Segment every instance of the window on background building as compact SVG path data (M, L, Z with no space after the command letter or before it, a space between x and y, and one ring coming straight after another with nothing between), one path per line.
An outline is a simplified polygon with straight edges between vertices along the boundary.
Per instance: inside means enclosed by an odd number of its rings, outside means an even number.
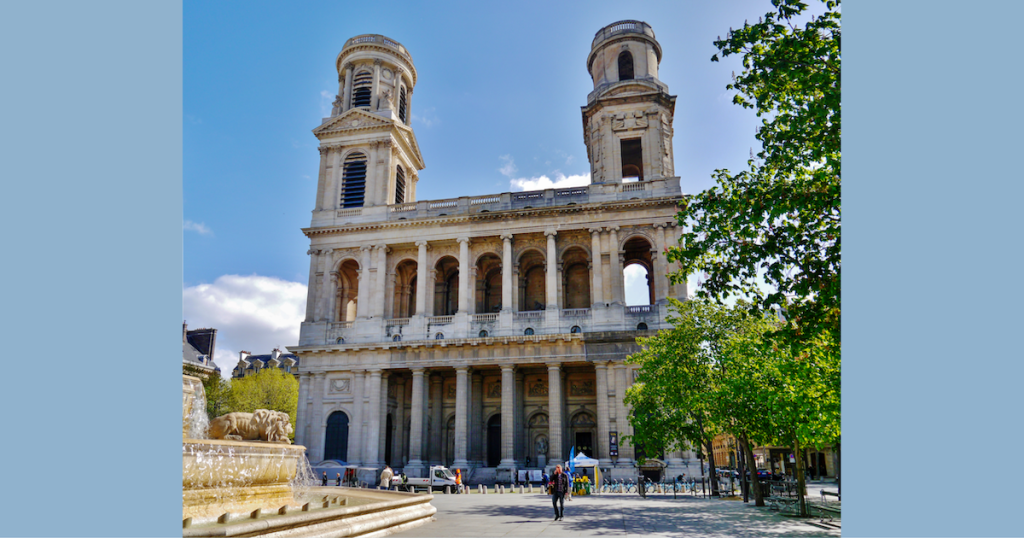
M532 328L528 328L524 330L524 335L531 336L529 335L534 335L534 329Z
M438 332L435 336L435 340L440 340L444 339L444 337L443 333Z
M639 331L644 331L648 330L648 327L646 323L642 322L638 324L636 329Z
M403 85L400 90L399 109L399 117L402 122L408 124L407 117L407 104L406 89Z
M405 176L403 168L399 164L396 168L395 204L402 204L405 200L405 193L406 187Z
M621 140L620 143L622 170L622 177L624 182L635 181L643 181L644 177L643 170L642 144L640 138L635 139Z

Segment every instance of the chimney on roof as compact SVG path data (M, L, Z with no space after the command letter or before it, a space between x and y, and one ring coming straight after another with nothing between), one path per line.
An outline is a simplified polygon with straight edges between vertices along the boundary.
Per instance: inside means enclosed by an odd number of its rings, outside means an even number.
M187 342L187 321L183 321L182 336L182 341L183 343Z
M274 348L271 354L271 358L275 360L276 360L280 357L281 353L281 352L278 348Z
M245 359L251 355L250 352L244 350L239 352L239 360L241 361L245 361Z

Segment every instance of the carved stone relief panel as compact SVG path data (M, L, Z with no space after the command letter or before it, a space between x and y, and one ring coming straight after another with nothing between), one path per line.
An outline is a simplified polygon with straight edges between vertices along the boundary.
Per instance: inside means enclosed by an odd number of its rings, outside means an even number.
M446 380L443 389L444 400L456 400L456 380Z
M536 381L528 382L527 397L547 397L549 393L548 385L546 380L541 379Z
M484 395L486 399L501 399L501 383L500 378L488 378L484 380Z
M578 379L570 382L569 396L593 396L596 394L595 387L595 380L591 379Z
M615 114L612 120L612 131L619 131L646 129L649 125L644 111L627 111Z
M331 379L329 386L329 392L336 393L350 393L351 389L351 378L339 378L337 379Z

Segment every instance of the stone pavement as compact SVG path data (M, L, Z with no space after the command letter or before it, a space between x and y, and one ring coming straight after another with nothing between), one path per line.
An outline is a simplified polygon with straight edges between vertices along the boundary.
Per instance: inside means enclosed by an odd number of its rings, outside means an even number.
M436 521L392 536L425 537L442 536L448 538L468 537L589 536L623 536L776 537L841 536L838 529L828 530L806 523L819 522L818 518L803 520L783 515L739 501L682 496L673 501L672 495L653 495L644 500L635 494L607 494L599 496L577 496L566 503L564 521L554 522L550 497L542 494L492 494L453 495L435 494L432 504L437 508Z

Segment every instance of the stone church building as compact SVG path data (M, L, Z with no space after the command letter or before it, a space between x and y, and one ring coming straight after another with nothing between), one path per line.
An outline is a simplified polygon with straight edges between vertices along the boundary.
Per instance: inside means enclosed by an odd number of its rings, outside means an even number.
M311 463L333 458L374 470L386 464L411 476L422 476L429 464L443 464L462 469L470 482L507 480L512 469L548 468L567 459L572 448L598 459L606 477L637 477L635 448L619 440L631 432L623 394L633 381L635 367L624 362L638 348L634 339L667 327L668 297L686 299L686 286L669 283L665 247L676 244L681 233L674 220L682 195L673 165L673 117L676 98L657 76L662 50L649 24L622 20L598 30L585 63L595 86L582 109L582 133L590 161L592 182L588 186L433 200L417 200L418 171L425 166L410 120L418 71L407 48L380 34L349 38L335 61L340 88L331 116L312 132L320 141L319 181L311 225L302 231L310 238L309 296L299 344L288 348L301 358L296 442L308 446ZM625 305L623 269L639 264L648 276L649 305ZM650 462L648 472L700 474L692 453L672 452Z

